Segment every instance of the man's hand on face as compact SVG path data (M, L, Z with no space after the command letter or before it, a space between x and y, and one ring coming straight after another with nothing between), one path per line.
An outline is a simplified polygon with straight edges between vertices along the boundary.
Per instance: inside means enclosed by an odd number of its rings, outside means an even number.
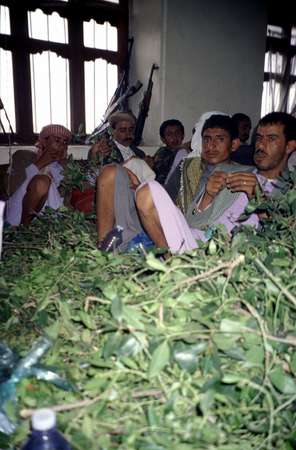
M228 174L226 180L226 184L227 188L233 192L245 192L249 199L253 198L255 194L256 187L258 183L257 179L255 174L253 173L235 172L237 173L232 173Z
M67 155L68 141L62 137L58 136L50 136L42 142L38 142L38 148L39 148L37 160L35 165L40 169L48 165L53 162L57 161L61 162L64 161Z
M110 146L108 145L108 141L104 138L100 140L95 144L94 144L91 150L91 157L94 159L99 155L105 156L110 154L111 150Z
M63 159L64 159L64 152L60 152L62 151L53 148L49 148L43 147L43 148L35 164L40 169L46 166L55 161L59 161Z

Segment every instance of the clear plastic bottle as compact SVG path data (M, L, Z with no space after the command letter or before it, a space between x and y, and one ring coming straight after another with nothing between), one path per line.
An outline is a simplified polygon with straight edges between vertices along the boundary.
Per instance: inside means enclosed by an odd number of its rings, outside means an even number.
M71 450L70 445L63 435L56 429L56 416L55 412L50 409L40 409L35 411L32 417L32 429L31 434L28 439L22 447L21 450Z

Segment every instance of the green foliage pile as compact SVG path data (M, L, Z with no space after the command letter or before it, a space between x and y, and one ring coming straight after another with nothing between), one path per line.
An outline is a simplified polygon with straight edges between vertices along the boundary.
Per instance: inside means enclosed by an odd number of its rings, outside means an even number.
M296 191L292 189L285 195L262 206L273 214L273 221L266 220L263 232L255 233L251 228L236 234L231 242L219 229L212 240L192 253L174 257L164 262L154 253L121 255L103 254L95 248L95 227L78 214L65 209L58 213L49 212L26 229L6 230L4 237L4 254L1 266L0 338L23 355L27 353L33 341L46 333L55 343L41 362L54 367L77 387L72 393L61 390L48 383L34 379L23 380L18 387L18 430L10 439L10 446L18 446L28 432L29 421L19 418L22 409L58 405L62 407L58 415L59 427L69 439L74 449L209 450L293 449L295 445L294 427L296 416L296 299L295 294L296 276ZM73 410L68 407L78 401Z

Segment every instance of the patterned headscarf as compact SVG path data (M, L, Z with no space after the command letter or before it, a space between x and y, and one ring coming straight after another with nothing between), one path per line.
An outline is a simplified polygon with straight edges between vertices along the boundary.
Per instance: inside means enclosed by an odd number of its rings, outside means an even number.
M61 125L55 124L49 124L51 125L44 126L41 131L39 135L38 141L41 143L47 138L50 136L55 136L59 137L64 138L70 141L72 134L68 129Z

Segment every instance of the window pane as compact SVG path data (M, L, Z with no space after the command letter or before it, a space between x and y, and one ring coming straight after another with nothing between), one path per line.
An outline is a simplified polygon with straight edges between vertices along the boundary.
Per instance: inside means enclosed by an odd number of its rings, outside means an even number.
M85 103L86 125L86 133L91 133L96 126L100 124L108 104L113 95L118 83L118 69L116 65L109 64L105 61L101 59L94 60L96 61L85 62Z
M34 132L39 132L44 125L51 123L58 123L70 128L70 107L69 84L69 65L68 60L62 58L51 52L43 52L40 54L30 55L31 71L31 81L32 95Z
M287 112L295 114L296 102L296 83L294 83L294 84L290 86L288 100Z
M282 27L273 25L268 25L267 28L267 36L278 38L284 38L284 31Z
M284 70L284 59L282 54L276 53L267 52L265 53L264 72L270 73L281 74L282 74Z
M49 41L63 43L68 43L68 23L66 19L62 18L59 14L55 12L50 15L45 14L38 8L35 12L28 12L28 16L29 36L32 38Z
M10 34L10 23L9 8L5 6L0 6L0 33L3 34Z
M268 113L274 111L278 110L280 99L281 84L280 83L275 81L276 80L269 80L271 81L264 82L263 85L263 89L261 109L261 117L262 117Z
M118 47L117 38L117 28L112 26L107 22L103 24L99 24L95 22L92 18L89 22L83 22L84 36L84 45L87 47L113 51L117 51Z
M6 51L0 48L0 96L9 119L13 130L15 131L15 115L14 92L13 80L12 63L12 56L10 51ZM5 113L2 108L0 111L0 116L5 132L9 132L10 128ZM0 125L0 133L4 132Z
M296 27L292 27L291 34L291 45L296 45Z
M296 56L295 56L291 59L291 63L290 74L296 76Z

